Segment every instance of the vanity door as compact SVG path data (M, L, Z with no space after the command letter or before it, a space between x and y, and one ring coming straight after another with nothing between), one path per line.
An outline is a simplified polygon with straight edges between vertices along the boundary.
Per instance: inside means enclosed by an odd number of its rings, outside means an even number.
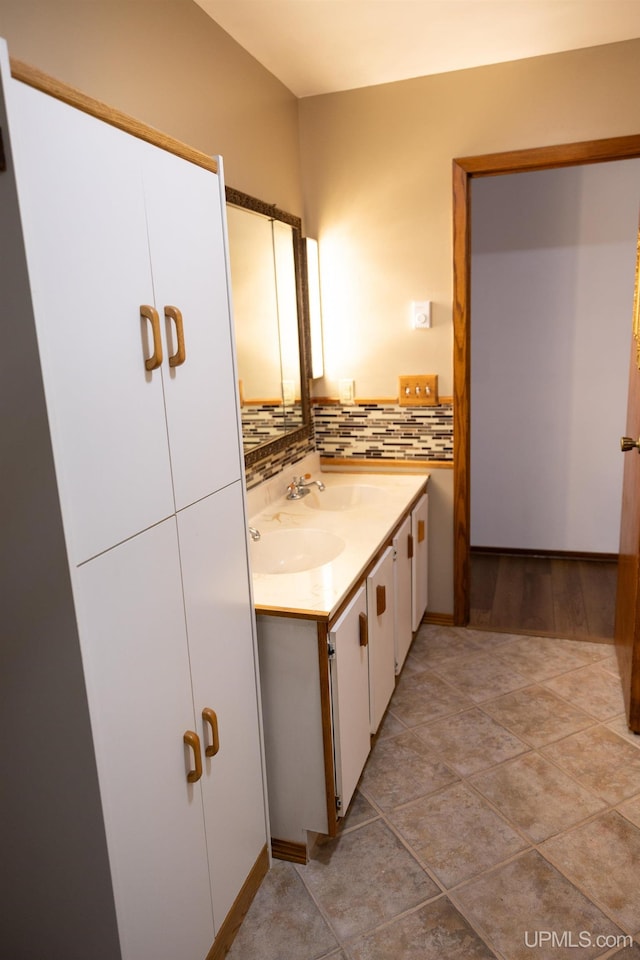
M388 547L368 577L366 585L369 634L369 672L371 733L374 734L377 730L395 687L394 590L394 568L393 547Z
M408 515L393 538L395 557L394 577L395 581L395 669L397 676L401 671L412 641L412 580L413 558L413 539L411 533L411 516Z
M338 800L338 816L345 816L370 750L369 693L369 667L366 589L363 585L358 591L329 633L331 694L336 784L336 796Z
M427 606L428 598L428 494L425 493L418 502L412 513L413 559L412 586L412 627L415 632L420 625Z

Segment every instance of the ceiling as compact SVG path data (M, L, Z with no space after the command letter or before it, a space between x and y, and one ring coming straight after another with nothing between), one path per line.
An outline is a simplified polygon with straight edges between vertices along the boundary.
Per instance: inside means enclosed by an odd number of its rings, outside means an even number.
M298 97L310 96L614 42L640 37L640 0L195 0L216 22Z

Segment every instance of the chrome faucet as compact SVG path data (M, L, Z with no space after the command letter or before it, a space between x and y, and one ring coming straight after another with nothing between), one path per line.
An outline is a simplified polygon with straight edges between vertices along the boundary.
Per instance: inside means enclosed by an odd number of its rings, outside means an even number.
M287 489L287 499L294 500L300 499L309 493L309 487L313 485L317 486L319 491L323 491L325 488L324 482L317 480L312 480L310 474L307 474L303 477L294 477Z
M249 533L252 540L256 541L260 540L261 536L260 531L255 528L249 525Z

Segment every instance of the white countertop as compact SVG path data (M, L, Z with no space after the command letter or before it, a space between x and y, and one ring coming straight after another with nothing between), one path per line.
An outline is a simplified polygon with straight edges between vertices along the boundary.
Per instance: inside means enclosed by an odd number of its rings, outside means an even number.
M429 474L355 473L314 472L312 477L325 483L325 493L312 486L309 495L300 500L288 500L284 495L250 518L250 525L260 531L261 540L251 543L251 555L258 557L260 549L268 543L268 535L271 531L309 528L326 531L341 537L345 544L339 555L331 561L313 569L294 573L253 573L253 598L257 614L282 613L323 619L332 616L393 531L401 517L426 486ZM375 489L381 493L365 491L369 496L356 506L339 510L314 509L313 503L322 503L321 497L326 496L325 504L331 501L331 491L338 487L354 485Z

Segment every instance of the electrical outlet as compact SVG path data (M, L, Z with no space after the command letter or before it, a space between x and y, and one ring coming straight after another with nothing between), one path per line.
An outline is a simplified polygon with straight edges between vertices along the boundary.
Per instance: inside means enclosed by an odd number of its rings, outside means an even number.
M438 395L438 375L399 376L399 406L418 406L435 405L439 404Z

